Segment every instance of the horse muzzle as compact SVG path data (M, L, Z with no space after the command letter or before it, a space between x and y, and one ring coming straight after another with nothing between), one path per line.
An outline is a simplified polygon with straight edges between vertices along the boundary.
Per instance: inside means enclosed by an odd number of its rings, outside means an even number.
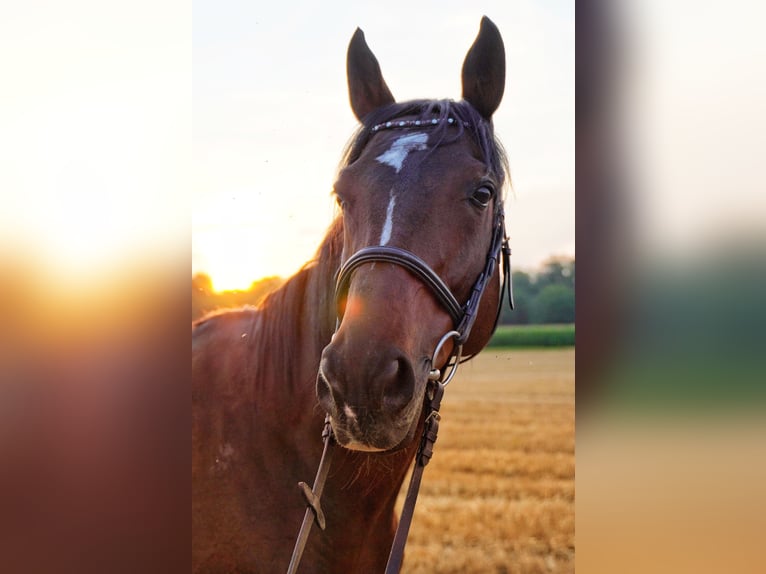
M387 451L407 444L414 436L422 408L427 376L426 369L413 367L412 361L400 350L391 348L370 353L351 344L344 345L342 338L337 337L323 352L317 379L317 394L321 406L329 414L337 442L348 449L372 452ZM362 361L351 357L363 357Z

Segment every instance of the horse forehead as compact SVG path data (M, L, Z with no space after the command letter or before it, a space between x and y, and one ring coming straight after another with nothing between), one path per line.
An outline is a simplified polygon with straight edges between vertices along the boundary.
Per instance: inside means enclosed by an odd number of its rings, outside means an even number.
M468 179L482 177L486 172L487 168L476 152L475 147L467 136L445 141L440 138L434 138L430 132L392 129L378 134L370 141L354 173L374 176L367 179L388 189L395 184L398 189L437 183L444 184L453 178Z
M395 139L391 143L389 148L375 158L377 162L391 167L395 169L396 173L400 172L409 154L416 151L424 151L428 149L428 134L421 132L414 132L401 135Z

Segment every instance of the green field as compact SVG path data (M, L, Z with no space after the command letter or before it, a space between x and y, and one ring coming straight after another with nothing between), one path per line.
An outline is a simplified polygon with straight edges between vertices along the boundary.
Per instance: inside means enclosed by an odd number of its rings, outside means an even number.
M534 325L499 325L489 344L489 347L502 348L512 348L569 347L575 345L575 324L536 324Z

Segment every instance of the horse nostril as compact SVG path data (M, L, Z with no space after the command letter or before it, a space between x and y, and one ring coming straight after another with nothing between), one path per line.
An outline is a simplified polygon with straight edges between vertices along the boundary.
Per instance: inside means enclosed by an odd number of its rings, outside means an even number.
M316 387L317 395L321 406L332 416L337 416L339 407L343 404L343 399L342 392L340 388L340 378L334 373L333 366L334 362L331 358L329 353L326 352L320 363L320 368L318 369Z
M331 416L339 416L344 406L361 407L374 411L382 409L392 414L408 406L413 397L415 389L415 375L411 363L400 351L392 349L387 352L381 352L369 362L348 361L343 359L344 355L332 344L324 350L317 376L316 389L320 404Z
M405 408L411 401L414 393L415 381L414 371L409 361L405 357L400 357L388 362L385 366L380 375L380 381L383 391L383 403L386 408L396 410Z

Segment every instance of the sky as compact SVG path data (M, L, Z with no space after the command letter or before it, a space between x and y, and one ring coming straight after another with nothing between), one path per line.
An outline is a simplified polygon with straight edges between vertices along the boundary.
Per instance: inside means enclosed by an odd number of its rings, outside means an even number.
M129 3L34 0L10 5L0 20L0 158L0 261L36 262L73 288L95 285L128 260L167 258L188 271L189 256L194 271L205 270L222 286L245 286L264 275L289 275L313 254L335 212L330 193L341 150L357 124L347 104L345 50L356 26L362 27L397 97L460 97L459 70L484 13L497 23L505 39L508 70L505 97L495 117L497 131L509 151L514 191L506 206L515 266L533 268L550 255L574 252L574 2L535 1L379 3L359 2L288 2L139 0ZM762 245L766 196L763 192L764 82L762 73L765 56L760 28L764 7L740 0L724 11L715 3L630 0L612 4L616 18L614 126L618 125L631 230L648 257L703 255L735 234Z
M0 23L0 153L0 276L20 274L19 268L32 268L60 293L62 289L91 292L108 289L132 265L168 268L188 263L192 143L192 15L184 0L138 0L122 3L75 0L64 3L47 0L34 0L5 5Z
M551 255L574 255L575 230L574 69L574 2L505 1L373 2L252 2L244 0L194 2L193 77L192 271L209 273L216 288L247 288L253 280L272 275L289 276L314 254L336 212L331 192L341 151L358 124L349 107L345 73L347 44L357 26L361 28L397 101L416 98L461 98L460 72L464 58L478 31L481 17L486 14L499 27L506 46L507 74L505 97L494 117L496 132L509 154L513 190L505 205L515 267L534 269Z

